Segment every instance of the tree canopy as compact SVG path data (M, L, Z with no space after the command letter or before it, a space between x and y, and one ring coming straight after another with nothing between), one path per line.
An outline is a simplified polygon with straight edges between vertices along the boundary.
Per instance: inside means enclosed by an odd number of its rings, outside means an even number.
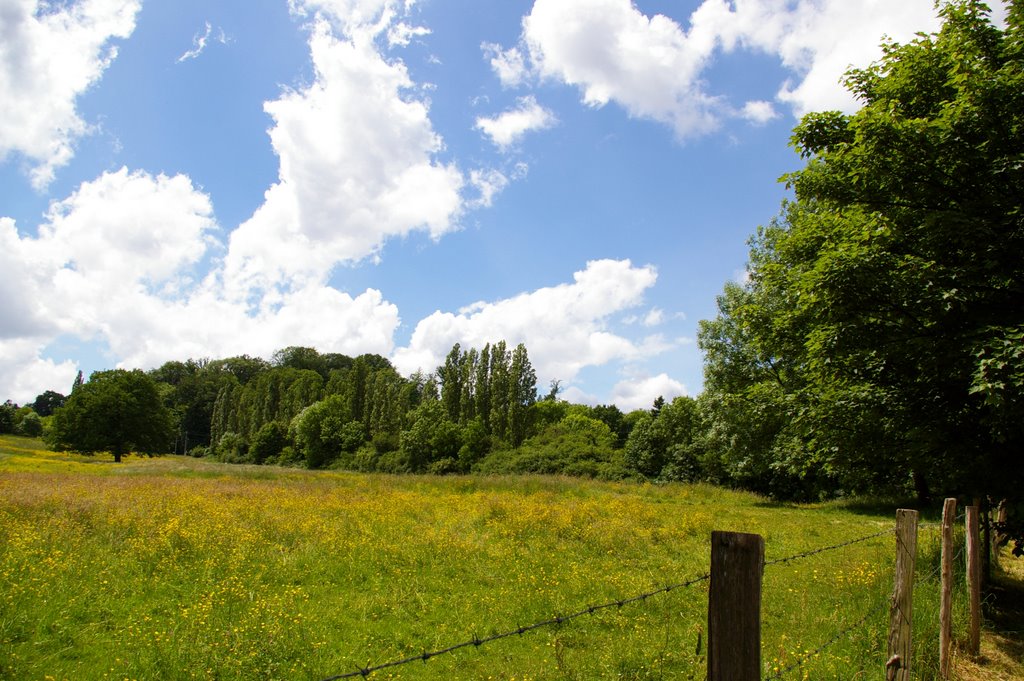
M155 381L141 370L111 370L92 373L88 382L76 385L65 404L55 411L52 429L49 436L51 444L57 449L86 453L111 452L116 462L120 462L123 455L132 452L151 454L169 452L175 438L171 418L162 400Z
M1024 350L1024 211L1024 62L1021 55L1024 6L1012 1L1006 31L991 25L985 5L974 0L959 0L941 5L942 30L904 45L888 43L878 64L849 72L846 83L864 105L856 114L808 113L796 128L791 142L808 164L784 178L797 197L752 239L748 284L728 286L719 300L719 318L701 324L700 343L706 354L706 388L713 433L728 469L777 479L772 492L802 494L841 489L871 491L898 490L911 484L923 498L932 492L1019 497L1024 477L1021 455L1024 431Z

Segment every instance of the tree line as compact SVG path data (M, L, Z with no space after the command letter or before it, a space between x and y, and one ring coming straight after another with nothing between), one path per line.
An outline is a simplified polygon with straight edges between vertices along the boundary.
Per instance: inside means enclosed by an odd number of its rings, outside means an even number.
M536 375L524 344L511 349L501 340L478 349L455 345L435 372L404 377L381 355L322 354L313 348L291 347L277 351L269 361L245 356L213 360L171 361L149 372L120 370L94 372L86 382L80 373L69 395L49 394L61 404L42 418L29 405L16 411L31 412L40 425L38 432L57 450L112 453L117 462L128 452L147 454L174 453L210 457L228 463L271 464L399 473L553 473L617 479L632 477L696 479L701 475L689 450L698 422L692 397L656 401L651 409L624 413L613 405L588 406L560 400L557 380L546 395L538 397Z

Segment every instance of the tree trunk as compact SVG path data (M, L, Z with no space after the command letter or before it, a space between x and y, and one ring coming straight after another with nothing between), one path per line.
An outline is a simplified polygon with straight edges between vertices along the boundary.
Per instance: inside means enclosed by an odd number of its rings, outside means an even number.
M121 463L122 458L122 454L121 447L119 446L114 448L113 452L114 458L115 463Z

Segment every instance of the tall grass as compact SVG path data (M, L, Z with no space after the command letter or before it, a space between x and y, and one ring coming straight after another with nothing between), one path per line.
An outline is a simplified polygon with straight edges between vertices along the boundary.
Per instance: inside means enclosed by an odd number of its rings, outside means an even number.
M0 679L315 679L505 631L698 576L708 569L708 541L712 528L762 533L770 559L871 534L892 524L891 514L837 505L779 506L752 495L701 485L645 485L537 477L481 478L394 477L218 465L186 458L130 459L123 465L44 451L34 441L0 437ZM699 679L705 676L706 582L637 603L419 663L377 673L373 678L434 679ZM765 569L763 630L765 675L796 661L886 598L891 590L893 545L891 535ZM884 609L785 678L877 678L883 664L888 609ZM928 586L917 586L916 614L926 613L933 598ZM922 655L917 678L929 678L930 663ZM921 619L920 650L929 625Z

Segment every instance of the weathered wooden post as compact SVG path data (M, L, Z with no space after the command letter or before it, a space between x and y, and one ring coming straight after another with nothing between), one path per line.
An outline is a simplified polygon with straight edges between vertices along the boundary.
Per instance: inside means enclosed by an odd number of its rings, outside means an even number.
M761 678L760 629L761 588L764 562L764 541L761 535L713 531L711 539L711 559L708 616L708 656L707 681L757 681Z
M913 583L916 556L918 512L913 510L899 509L896 515L896 541L897 549L895 573L895 585L890 616L890 626L888 642L888 660L886 664L886 681L910 681L910 671L913 593Z
M980 630L981 608L980 600L981 582L981 549L979 531L979 514L977 506L969 506L966 510L967 556L967 578L970 606L970 617L968 637L968 653L976 657L980 652Z
M942 519L941 550L941 585L939 651L939 673L941 679L949 679L950 673L950 652L952 637L952 619L951 614L954 548L953 541L953 531L956 512L956 498L947 498L944 502Z
M998 528L994 533L992 552L992 561L997 570L1000 566L1000 548L1004 538L1004 534ZM1007 517L1006 499L999 502L997 509L996 523L1000 528L1006 523Z

